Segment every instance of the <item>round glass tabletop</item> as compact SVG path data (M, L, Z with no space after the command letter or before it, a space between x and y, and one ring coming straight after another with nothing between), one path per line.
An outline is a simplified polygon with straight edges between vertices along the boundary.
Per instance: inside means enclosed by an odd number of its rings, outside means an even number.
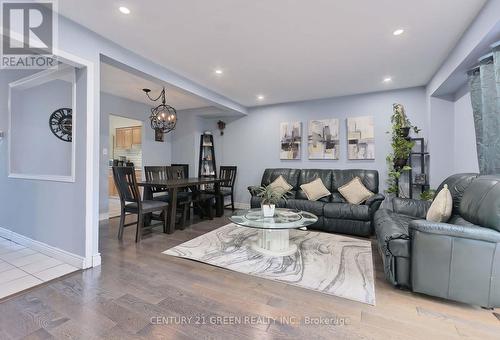
M306 227L314 223L319 219L315 215L305 211L294 210L290 209L278 208L275 209L275 213L273 217L264 217L261 207L256 209L244 210L239 211L229 218L234 223L243 226L261 229L296 229Z

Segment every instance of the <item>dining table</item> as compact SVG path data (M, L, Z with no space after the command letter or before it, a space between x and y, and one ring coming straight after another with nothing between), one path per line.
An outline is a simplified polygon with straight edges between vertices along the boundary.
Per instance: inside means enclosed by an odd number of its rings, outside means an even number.
M163 190L168 191L169 199L170 197L167 218L167 233L172 234L175 230L175 220L177 208L177 194L180 190L188 188L197 188L204 185L213 185L214 189L216 202L215 204L216 216L219 217L223 215L223 198L220 192L220 183L224 180L211 177L195 177L191 178L167 179L160 179L142 180L137 182L138 186L144 187L144 200L153 200L153 187L160 188Z

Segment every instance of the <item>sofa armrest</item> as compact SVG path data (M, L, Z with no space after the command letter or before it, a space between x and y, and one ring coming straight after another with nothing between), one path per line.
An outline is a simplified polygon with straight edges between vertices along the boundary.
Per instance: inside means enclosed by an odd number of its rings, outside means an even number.
M400 214L407 215L419 218L425 219L426 217L427 211L431 205L430 201L419 200L403 198L395 197L392 202L393 206L393 211Z
M370 213L373 217L373 215L379 208L382 202L384 201L385 197L384 195L380 194L374 194L363 203L368 206L369 206Z
M248 186L248 191L250 192L251 196L255 196L257 195L257 191L259 187L260 186Z
M474 225L459 225L444 223L439 223L422 220L415 220L410 222L409 227L411 238L411 277L412 291L438 297L490 308L500 306L500 255L500 232L495 230Z
M413 235L416 231L424 233L460 238L471 239L495 243L500 243L500 232L495 230L474 225L466 226L443 223L433 222L425 220L415 220L410 222L409 228L410 230L410 234Z

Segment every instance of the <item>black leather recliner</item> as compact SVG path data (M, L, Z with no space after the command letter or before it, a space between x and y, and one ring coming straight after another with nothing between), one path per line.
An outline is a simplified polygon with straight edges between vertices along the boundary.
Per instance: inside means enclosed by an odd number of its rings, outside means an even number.
M295 169L282 168L278 169L266 169L262 177L261 186L266 186L282 175L289 184L293 186L290 198L279 203L278 207L302 210L310 212L318 216L318 221L309 228L325 231L363 236L370 236L373 232L372 222L374 214L384 199L384 195L378 194L379 179L377 170L362 170L358 169L342 170L308 169ZM363 204L358 205L348 204L337 189L351 180L358 176L366 187L375 194ZM322 182L332 194L317 201L309 201L299 186L310 182L317 178L321 178ZM261 206L261 198L256 196L256 187L252 186L248 188L251 194L251 208L257 208Z
M500 175L490 176L479 176L475 174L457 174L449 177L441 184L438 191L447 183L453 199L452 215L448 223L435 223L424 220L431 202L408 199L394 198L393 203L393 211L382 209L376 212L374 221L379 250L383 259L386 279L395 285L411 289L416 292L490 308L500 306Z

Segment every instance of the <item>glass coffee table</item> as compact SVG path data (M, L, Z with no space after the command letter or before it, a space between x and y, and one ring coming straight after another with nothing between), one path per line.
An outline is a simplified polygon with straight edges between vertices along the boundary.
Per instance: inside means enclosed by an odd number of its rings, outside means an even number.
M293 254L298 250L297 245L290 242L289 229L299 229L306 230L306 227L314 223L318 220L317 216L308 212L281 208L276 208L275 213L273 217L264 217L261 208L256 209L238 211L237 213L229 218L232 222L241 226L258 229L258 237L256 242L251 245L252 249L262 254L272 256L288 256Z

